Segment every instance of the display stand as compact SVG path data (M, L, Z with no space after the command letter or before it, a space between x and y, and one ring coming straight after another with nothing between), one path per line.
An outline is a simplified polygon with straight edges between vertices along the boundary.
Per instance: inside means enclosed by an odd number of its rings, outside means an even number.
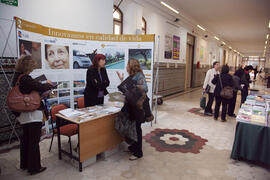
M157 115L158 101L158 97L157 99L158 95L159 81L159 57L160 41L160 37L158 34L157 49L158 49L157 52L157 63L155 65L157 66L156 71L156 73L154 81L154 94L153 98L155 95L155 98L156 96L154 105L155 109L155 117L154 122L156 125L157 121ZM151 121L151 125L152 127L152 123Z
M9 89L11 89L11 83L14 77L15 71L13 74L11 81L9 81L9 80L4 69L2 62L4 55L5 52L7 47L11 50L11 48L9 44L9 41L12 30L14 26L15 23L16 25L16 22L15 17L13 20L5 19L1 18L0 20L9 21L11 22L11 26L8 34L5 40L5 43L3 51L1 54L0 65L1 71L3 74L8 85ZM6 116L10 124L12 129L9 139L8 145L10 145L13 134L17 137L18 141L20 141L20 140L15 128L16 128L16 125L17 121L12 122L11 119L10 119L6 109L4 109ZM5 34L4 30L0 27L1 32L4 36ZM16 39L16 48L18 48L18 42ZM17 55L13 55L13 57L17 57ZM17 51L15 52L18 52L18 49L16 49ZM6 103L6 99L5 102L3 103ZM15 29L16 31L16 28ZM17 35L17 32L16 33Z

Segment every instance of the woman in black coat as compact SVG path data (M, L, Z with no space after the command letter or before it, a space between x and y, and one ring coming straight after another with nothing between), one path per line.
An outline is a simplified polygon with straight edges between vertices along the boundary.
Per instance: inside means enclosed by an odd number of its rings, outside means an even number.
M105 97L108 93L108 92L106 88L109 86L110 82L108 78L107 72L105 68L106 58L103 54L98 54L94 57L93 61L93 65L88 68L87 72L86 83L86 87L84 92L84 96L85 106L86 107L104 104L104 95Z
M41 102L40 108L30 112L16 112L17 119L20 123L22 127L23 133L20 139L20 168L23 170L27 170L32 175L45 171L47 167L42 167L41 164L39 142L40 142L41 132L43 117L43 111L45 108ZM53 86L51 81L47 80L47 83L44 84L37 81L30 76L30 74L33 70L37 68L37 64L35 59L30 56L23 56L16 62L16 75L14 78L13 85L15 86L16 83L19 83L19 89L22 94L28 94L33 91L37 91L41 94L51 89Z
M214 119L217 120L219 115L219 111L221 103L222 103L222 111L221 118L222 122L224 122L226 121L226 117L227 107L229 103L230 100L228 99L222 98L220 95L220 93L222 89L220 81L220 77L221 79L221 80L223 88L227 86L233 87L233 81L232 77L229 73L229 68L227 65L223 65L222 67L221 74L219 75L215 75L214 80L213 78L212 83L216 85L214 92L215 99L216 103L215 106Z

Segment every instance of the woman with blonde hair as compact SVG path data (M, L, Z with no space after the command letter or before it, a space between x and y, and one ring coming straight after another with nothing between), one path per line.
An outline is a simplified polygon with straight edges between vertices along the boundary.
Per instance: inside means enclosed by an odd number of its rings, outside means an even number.
M37 110L30 112L26 112L16 113L18 120L22 126L23 134L20 140L20 168L23 170L27 170L31 175L42 172L42 171L46 170L46 167L42 167L40 163L40 156L39 143L41 135L41 131L43 116L44 105L41 102L41 106ZM16 66L16 74L14 79L13 84L19 83L19 89L22 94L28 94L33 91L37 91L41 94L46 91L52 89L52 83L48 80L46 84L43 84L33 79L29 74L36 68L37 64L35 60L33 60L31 56L24 56L18 60Z
M133 153L132 154L132 156L128 159L132 161L136 160L142 157L143 156L142 147L142 133L141 124L144 120L144 110L137 107L128 103L125 103L124 108L127 107L128 110L130 115L130 119L133 121L136 121L136 123L137 141L132 143L128 148L129 152ZM139 62L138 60L134 59L130 59L127 64L126 69L129 75L128 79L129 78L131 77L133 81L135 81L137 86L138 86L144 91L145 95L148 91L147 83ZM118 77L122 82L124 79L124 74L119 74L121 73L117 72Z

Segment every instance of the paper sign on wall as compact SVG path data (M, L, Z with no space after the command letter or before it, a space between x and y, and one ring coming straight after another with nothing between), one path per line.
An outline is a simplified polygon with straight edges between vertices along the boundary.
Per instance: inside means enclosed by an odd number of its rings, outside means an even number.
M180 56L180 37L174 35L173 38L173 60L179 60Z

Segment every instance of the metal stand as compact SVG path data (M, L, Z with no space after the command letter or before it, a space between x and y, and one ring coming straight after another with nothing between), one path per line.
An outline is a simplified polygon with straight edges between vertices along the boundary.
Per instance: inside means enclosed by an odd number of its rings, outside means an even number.
M157 60L155 64L156 66L156 73L154 81L154 96L156 96L154 106L155 104L155 114L154 118L155 116L154 122L156 125L157 121L157 115L158 101L158 97L159 81L159 59L160 43L160 36L158 36L157 49ZM152 127L152 122L151 125Z
M7 76L3 67L2 62L4 55L5 52L7 47L9 48L11 52L12 52L11 48L8 42L9 42L9 40L14 24L16 24L16 20L14 19L12 20L0 18L0 20L11 21L12 23L8 34L6 39L4 48L2 53L1 54L0 64L1 72L3 73L8 85L9 89L11 89L11 83L14 77L15 71L12 77L12 79L10 82ZM18 141L20 141L19 137L16 131L16 125L17 121L12 122L6 110L4 108L6 116L12 128L12 131L9 138L9 142L8 145L10 145L13 134L17 137ZM1 26L0 27L1 32L4 36L5 34L5 33ZM16 48L18 48L18 42L16 39ZM17 55L13 55L13 57L17 57ZM3 102L6 103L6 102L7 101ZM15 29L16 31L16 28ZM17 35L17 32L16 33Z

